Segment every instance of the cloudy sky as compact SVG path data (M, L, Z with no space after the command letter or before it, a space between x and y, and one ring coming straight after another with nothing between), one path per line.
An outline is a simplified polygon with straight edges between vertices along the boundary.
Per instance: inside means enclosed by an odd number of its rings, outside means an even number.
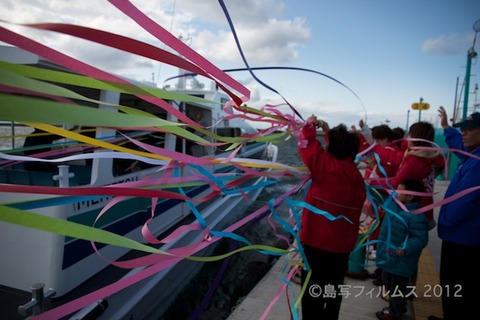
M463 83L468 49L472 46L475 33L472 26L480 17L480 0L413 0L393 1L371 0L261 0L224 0L236 30L248 64L252 67L280 66L311 69L328 75L347 85L356 95L330 79L311 73L281 70L255 71L255 75L286 98L304 117L314 113L334 125L340 122L351 125L366 117L370 126L390 121L391 126L406 127L408 112L412 104L422 98L431 105L431 109L422 113L422 119L437 123L437 108L442 104L451 115L454 106L457 81ZM217 0L134 0L134 4L175 36L184 38L187 44L222 69L245 67L232 36L227 20ZM107 1L35 0L0 0L0 19L19 23L56 22L79 24L120 34L153 44L163 49L168 48L139 27ZM107 71L144 81L154 82L161 86L177 72L167 65L129 55L97 45L48 32L38 32L0 22L5 27L30 36L50 46ZM231 74L251 90L252 98L248 105L258 107L268 103L282 103L282 98L255 81L246 71ZM479 81L480 67L475 58L472 64L471 93ZM418 111L411 110L409 124L419 119ZM476 102L476 96L473 92L470 96L471 106Z

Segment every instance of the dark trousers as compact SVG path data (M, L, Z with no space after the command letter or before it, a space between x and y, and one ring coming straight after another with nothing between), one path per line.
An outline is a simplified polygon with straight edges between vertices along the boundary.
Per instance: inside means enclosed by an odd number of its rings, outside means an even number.
M442 303L445 320L468 319L472 319L476 313L478 317L478 304L480 301L480 277L477 273L479 268L476 262L480 254L480 246L470 246L457 244L446 241L442 241L440 269L440 282L442 289Z
M409 292L407 290L407 285L409 284L410 278L400 276L387 272L384 269L382 272L382 282L385 288L385 293L388 293L390 297L389 304L389 308L392 314L397 317L401 318L403 314L407 311L407 299L406 297Z
M308 246L304 246L304 251L309 265L312 271L312 274L302 299L302 320L320 319L325 320L338 320L342 298L339 292L338 285L344 284L344 277L348 267L348 263L349 253L335 253L329 252ZM302 269L302 284L304 284L308 272ZM330 288L336 289L334 296L330 295ZM327 288L327 296L324 295L326 286Z

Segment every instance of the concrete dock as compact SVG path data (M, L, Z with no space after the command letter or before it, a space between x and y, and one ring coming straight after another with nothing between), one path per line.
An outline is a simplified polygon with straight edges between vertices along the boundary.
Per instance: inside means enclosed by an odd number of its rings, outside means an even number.
M433 289L439 285L439 278L440 248L441 242L437 235L437 231L435 227L430 233L429 243L424 250L420 259L416 288L417 298L408 303L408 310L402 319L407 320L426 320L430 314L442 317L441 299ZM389 304L381 298L379 287L373 284L371 279L359 280L345 277L345 284L349 286L351 295L349 297L343 296L339 320L359 320L376 319L375 312L381 310ZM260 319L269 305L272 301L283 284L282 279L282 274L286 261L281 258L267 274L237 306L227 320ZM281 297L273 306L265 319L278 320L286 320L293 319L289 306L300 292L300 286L292 282L292 288L288 290L289 300L284 290ZM434 201L437 202L443 199L449 181L436 181ZM370 273L375 268L373 260L368 262ZM435 217L438 222L439 208L435 208ZM302 319L300 306L298 312L298 319Z

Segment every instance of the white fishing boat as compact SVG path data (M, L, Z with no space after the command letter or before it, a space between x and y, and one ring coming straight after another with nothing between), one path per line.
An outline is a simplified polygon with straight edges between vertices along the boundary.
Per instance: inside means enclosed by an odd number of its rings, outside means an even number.
M0 221L0 310L4 319L23 319L30 314L48 310L123 278L129 277L142 271L144 267L129 270L113 267L98 254L90 242ZM71 155L67 150L75 150L73 160L56 163L43 163L15 160L1 159L0 183L5 185L32 186L49 186L53 188L78 188L112 186L149 179L161 179L165 172L161 160L144 158L106 157L81 157L86 154L112 152L98 147L80 145L69 139L60 139L53 144L25 148L25 144L2 149L2 154L10 156L34 156L46 148L60 157ZM181 261L74 314L67 318L86 319L102 313L101 319L145 319L167 307L181 289L195 274L201 263ZM160 239L176 227L196 220L191 207L184 200L160 198L152 211L152 199L140 197L125 197L96 222L94 226L144 243L140 229L154 211L154 218L148 225L153 235ZM240 119L226 120L223 107L230 97L215 88L205 88L195 81L189 86L177 86L170 90L213 102L178 101L168 100L169 104L186 115L203 114L201 122L205 129L222 137L236 137L257 132L249 123ZM17 208L56 218L92 226L102 210L114 197L108 195L78 197L76 201L45 206L37 204L43 199L54 200L62 196L22 192L1 192L0 205L31 201L29 208L20 204ZM90 135L98 140L135 147L126 137L130 137L158 147L203 159L225 159L233 152L225 146L189 144L188 140L166 131L125 130L121 133L111 128L95 128ZM267 178L259 175L254 179L245 181L239 193L221 193L210 200L202 202L189 202L198 210L210 229L220 230L234 221L252 202L262 190ZM88 102L89 107L98 107L117 112L109 104L128 106L150 113L161 119L177 121L175 116L131 94L68 85L68 89L106 104L98 106ZM50 62L20 49L1 47L0 60L47 70L62 70ZM241 148L234 158L276 160L277 149L274 145L263 142L249 142ZM163 250L187 246L198 241L202 234L198 232L188 232L159 248ZM101 255L112 261L133 253L124 248L97 243L96 247ZM230 173L242 174L236 167L218 161L202 168L209 174ZM185 194L195 200L213 192L206 183L184 187ZM194 170L185 165L176 171L177 177L196 176ZM12 121L13 131L26 130L31 134L33 129ZM41 294L49 295L49 288L56 293L43 303ZM0 108L16 108L2 102ZM83 132L86 128L66 128ZM205 138L211 142L216 142L210 137ZM35 293L32 301L31 287ZM64 150L60 156L57 150ZM186 84L183 78L179 83Z

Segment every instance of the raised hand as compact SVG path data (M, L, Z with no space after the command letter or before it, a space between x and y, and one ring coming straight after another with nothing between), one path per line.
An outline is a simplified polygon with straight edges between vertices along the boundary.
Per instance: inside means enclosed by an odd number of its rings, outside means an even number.
M440 119L440 124L443 129L445 129L449 128L447 115L446 111L443 106L440 106L438 110Z

